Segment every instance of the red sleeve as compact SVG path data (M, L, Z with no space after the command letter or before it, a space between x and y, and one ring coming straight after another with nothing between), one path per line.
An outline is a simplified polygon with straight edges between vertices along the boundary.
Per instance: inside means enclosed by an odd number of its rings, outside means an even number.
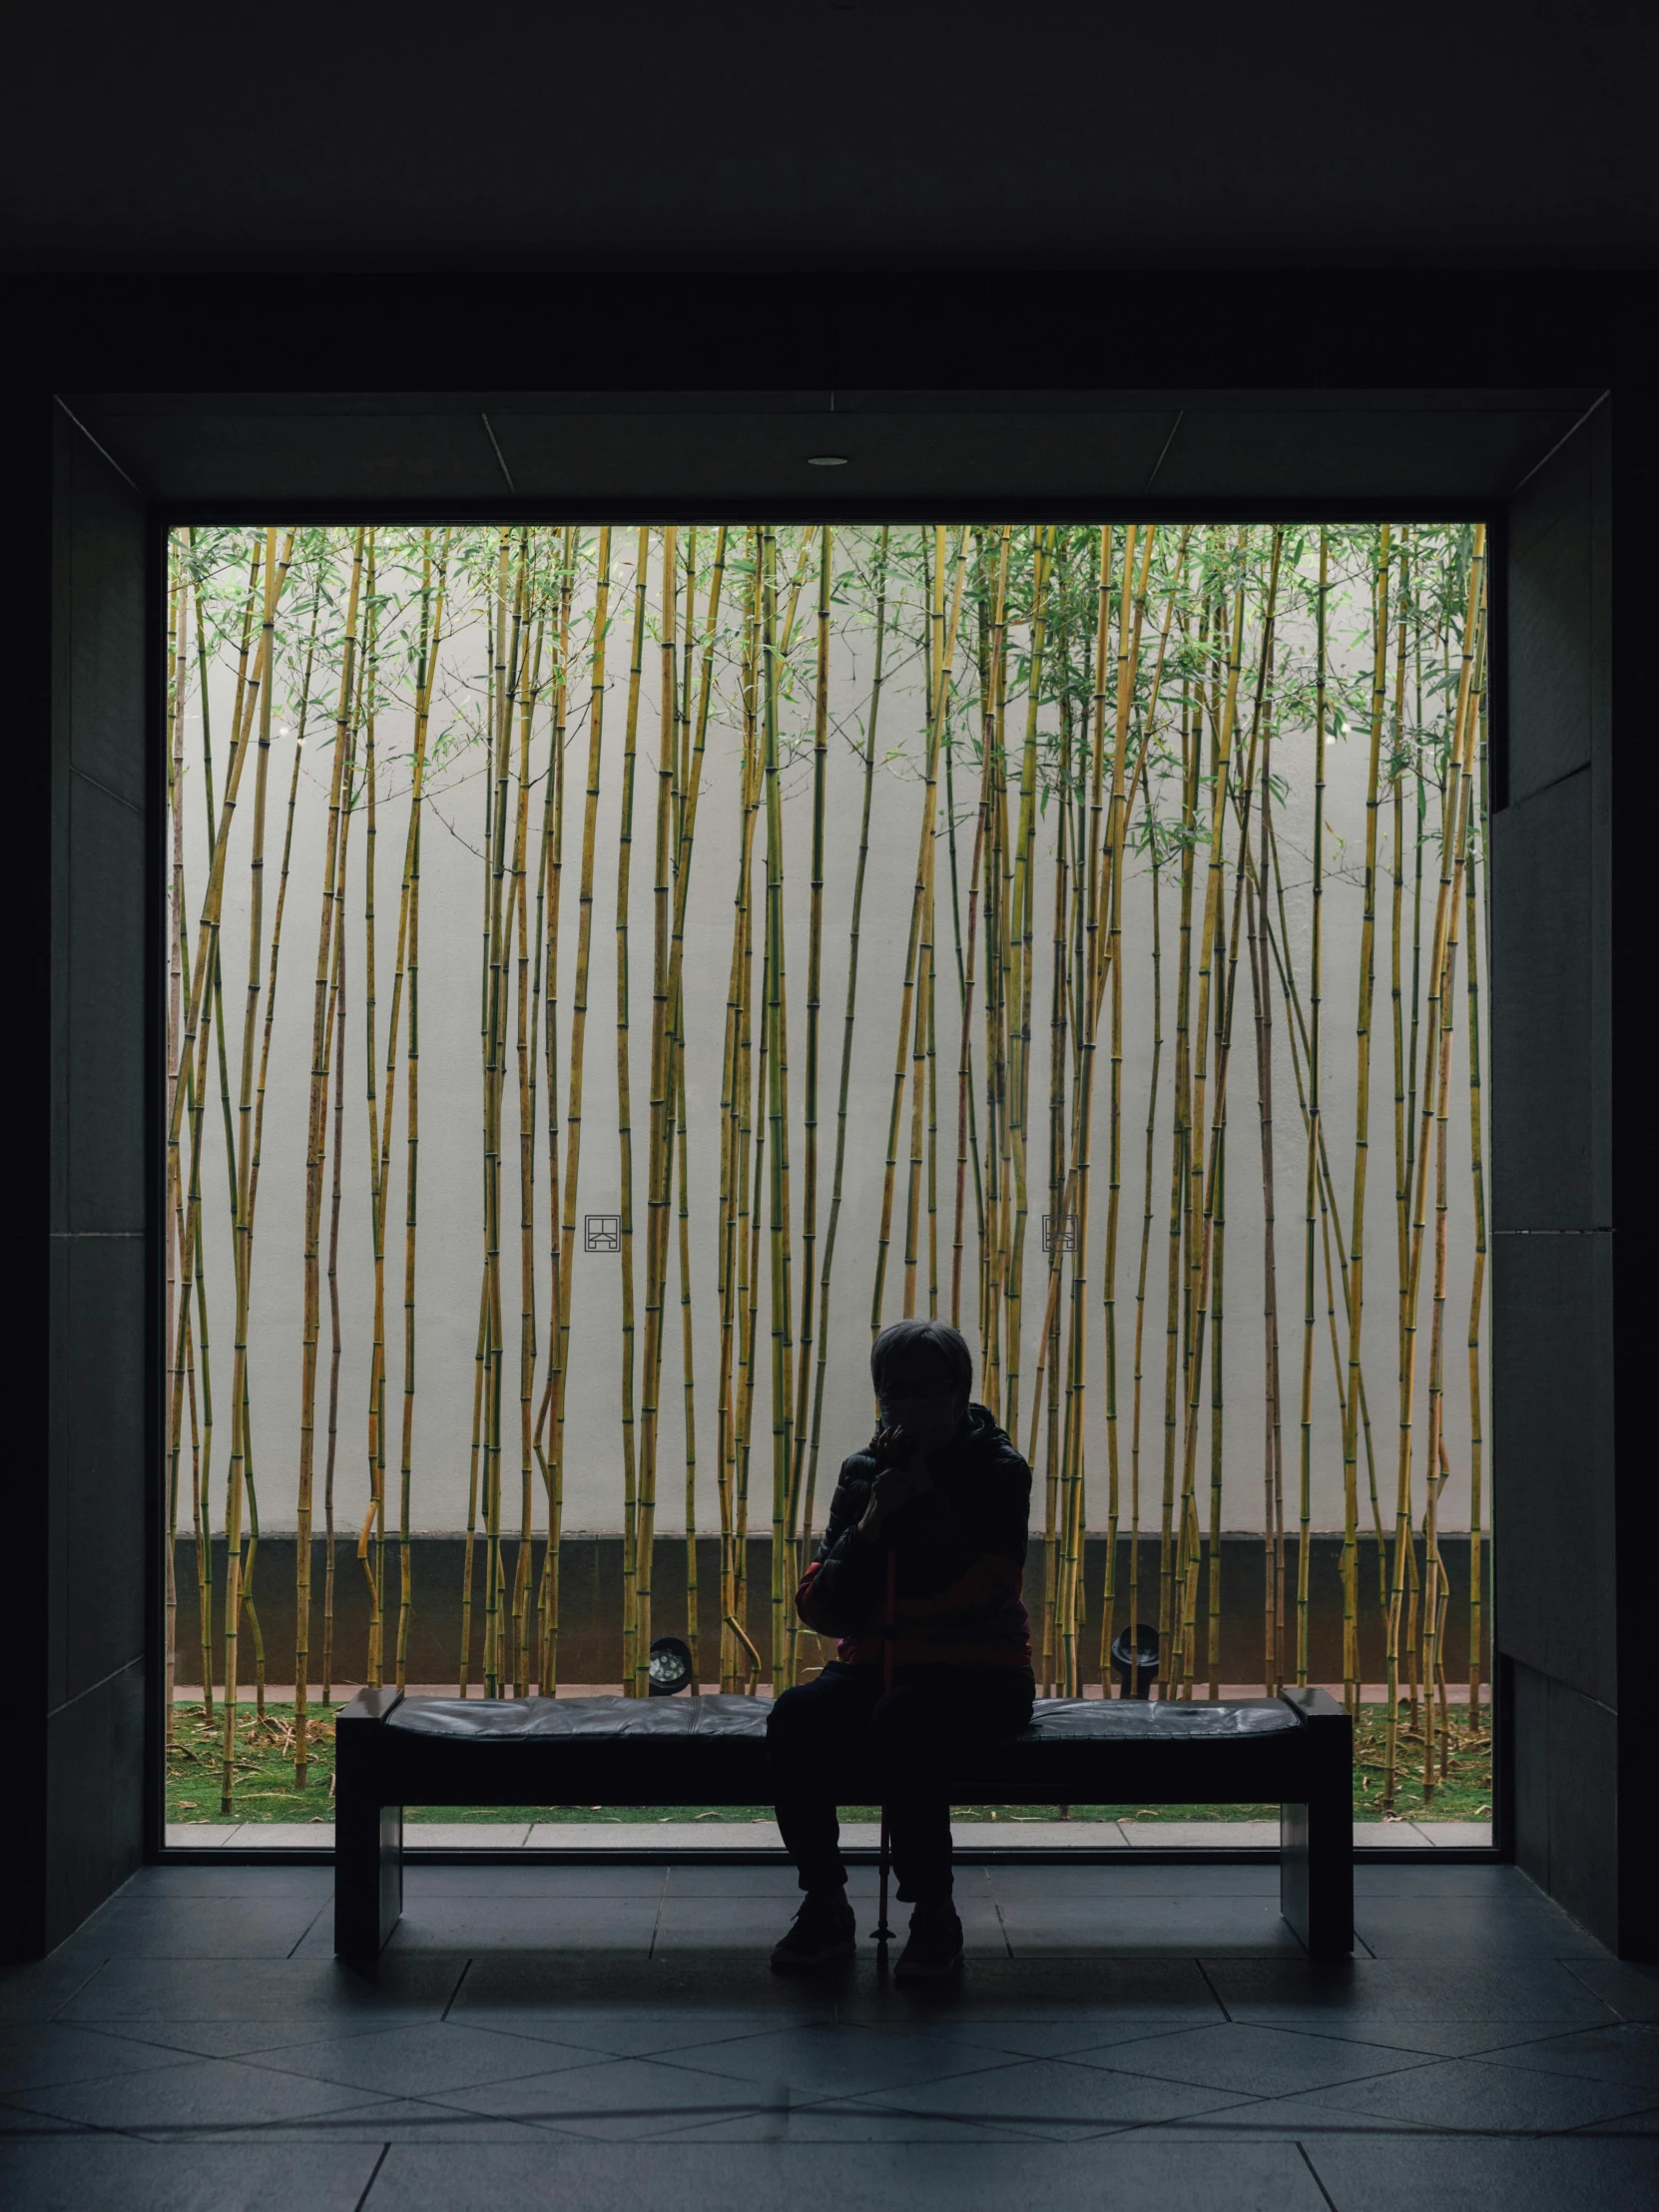
M816 1560L809 1565L796 1593L796 1606L801 1619L810 1627L821 1633L830 1634L836 1633L836 1627L828 1617L820 1595L814 1588L821 1571L822 1561Z

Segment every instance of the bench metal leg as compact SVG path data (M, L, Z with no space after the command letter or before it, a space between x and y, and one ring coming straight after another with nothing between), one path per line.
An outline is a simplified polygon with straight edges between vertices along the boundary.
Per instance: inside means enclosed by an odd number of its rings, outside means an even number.
M1347 1957L1353 1950L1353 1731L1349 1714L1325 1690L1304 1687L1281 1693L1301 1713L1306 1734L1308 1796L1306 1802L1281 1807L1281 1902L1283 1915L1314 1957Z
M336 1804L334 1950L345 1957L372 1958L383 1948L402 1913L402 1807L342 1801Z
M1314 1957L1348 1956L1353 1950L1353 1899L1352 1802L1328 1793L1308 1804L1287 1804L1281 1808L1281 1905L1283 1916Z
M340 1713L336 1726L335 1821L335 1952L361 1960L377 1956L400 1918L402 1898L402 1805L383 1803L380 1749L384 1720L402 1698L395 1688L362 1689Z

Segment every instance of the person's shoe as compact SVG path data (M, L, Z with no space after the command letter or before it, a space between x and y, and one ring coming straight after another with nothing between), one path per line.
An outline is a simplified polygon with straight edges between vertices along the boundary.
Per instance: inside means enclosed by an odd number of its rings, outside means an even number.
M856 1954L856 1920L842 1889L808 1893L788 1934L775 1945L770 1958L774 1968L783 1970L809 1970Z
M942 1979L953 1971L962 1957L963 1930L949 1898L935 1903L917 1905L912 1912L909 1936L893 1972L896 1980Z

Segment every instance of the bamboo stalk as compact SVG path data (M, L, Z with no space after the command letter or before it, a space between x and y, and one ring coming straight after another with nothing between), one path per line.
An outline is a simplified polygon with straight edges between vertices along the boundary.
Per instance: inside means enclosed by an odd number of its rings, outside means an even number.
M1313 857L1313 912L1309 1007L1307 1182L1305 1216L1304 1285L1304 1323L1300 1427L1301 1439L1299 1533L1296 1603L1297 1612L1296 1681L1302 1687L1309 1679L1313 1424L1312 1405L1313 1349L1315 1328L1315 1227L1321 1106L1321 1027L1324 877L1323 869L1327 701L1327 603L1329 587L1329 546L1327 530L1320 530L1317 629L1316 773Z
M626 1695L648 1696L659 1413L669 1213L672 1195L671 910L671 853L678 739L678 688L674 677L678 643L676 528L669 524L663 535L660 728L654 895L653 1013L650 1081L645 1332L635 1548L637 1620L631 1674L623 1683Z
M862 805L849 919L847 985L843 1019L838 1083L835 1148L820 1288L818 1353L812 1406L810 1441L802 1531L809 1540L812 1533L829 1345L830 1282L842 1195L853 1035L856 1005L863 892L868 850L878 713L882 681L886 623L886 598L890 529L883 525L876 550L877 589L871 685L863 751ZM951 1320L956 1321L959 1290L960 1230L958 1226ZM970 967L964 995L963 1035L966 1040L973 980ZM973 938L971 917L969 932L970 961ZM803 1350L803 1374L808 1360Z
M224 1638L225 1723L222 1749L221 1812L228 1815L234 1808L239 1630L242 1605L242 1524L249 1439L247 1392L248 1331L252 1262L248 1196L252 1162L254 1043L261 985L265 817L271 733L271 681L276 601L292 549L291 533L278 568L276 529L266 532L264 614L259 658L264 677L258 696L259 728L250 876L249 981L243 1035L236 1170L239 1201L235 1237L236 1324L232 1394L232 1447L227 1477L226 1526L227 1581ZM230 771L221 838L227 841L235 771ZM223 850L216 852L216 872L223 886ZM238 770L247 753L247 735L239 748Z
M1384 1807L1390 1807L1397 1787L1398 1662L1405 1561L1411 1549L1411 1458L1418 1302L1424 1230L1429 1141L1440 1103L1436 1093L1449 1078L1450 1029L1443 1024L1443 1001L1448 998L1447 946L1453 930L1453 881L1462 856L1453 857L1453 834L1460 823L1460 800L1473 717L1470 710L1479 651L1485 552L1484 527L1476 525L1470 566L1461 662L1448 766L1446 831L1441 840L1441 869L1429 962L1422 1087L1422 1125L1415 1148L1412 1218L1405 1291L1400 1385L1400 1436L1397 1472L1394 1562L1386 1624L1387 1713ZM1427 1482L1432 1506L1439 1445L1440 1399L1431 1339ZM1443 1261L1438 1181L1434 1273L1443 1299ZM1425 1793L1431 1789L1430 1759L1432 1728L1425 1705ZM1431 1704L1435 1684L1430 1671L1425 1684Z
M787 1514L792 1534L810 1535L810 1523L803 1525L815 1341L815 1264L818 1233L819 1150L819 1078L825 849L824 840L829 722L830 636L832 531L828 524L821 526L814 713L813 821L810 882L806 1041L804 1072L804 1133L802 1222L801 1309L791 1492ZM791 1560L791 1580L798 1580L800 1560Z
M1374 593L1373 656L1366 819L1366 847L1357 1026L1355 1153L1350 1219L1351 1242L1348 1275L1348 1379L1343 1437L1345 1519L1342 1564L1345 1702L1357 1718L1361 1692L1358 1548L1358 1455L1359 1378L1365 1278L1365 1213L1369 1148L1372 1016L1375 982L1377 852L1382 732L1386 699L1386 664L1390 553L1389 525L1382 524Z
M623 1685L633 1681L635 1626L637 1475L635 1423L635 1298L633 1201L634 1182L629 1034L630 1010L629 907L639 705L643 667L650 540L649 528L639 529L634 560L634 614L626 714L616 906L617 1063L622 1321L620 1392L624 1479L624 1544Z
M1484 1560L1482 1526L1483 1422L1481 1380L1481 1329L1487 1245L1483 1136L1480 1016L1479 1012L1477 864L1485 839L1484 735L1476 804L1478 838L1468 841L1464 885L1467 940L1467 1036L1471 1196L1474 1244L1467 1341L1470 1446L1468 1662L1468 1727L1471 1733L1479 1731L1482 1660Z

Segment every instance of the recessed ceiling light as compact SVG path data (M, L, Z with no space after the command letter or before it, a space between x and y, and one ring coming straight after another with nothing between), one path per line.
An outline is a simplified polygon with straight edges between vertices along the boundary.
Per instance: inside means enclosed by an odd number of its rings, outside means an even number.
M823 454L808 457L808 465L820 467L835 467L847 465L848 456L836 454Z

